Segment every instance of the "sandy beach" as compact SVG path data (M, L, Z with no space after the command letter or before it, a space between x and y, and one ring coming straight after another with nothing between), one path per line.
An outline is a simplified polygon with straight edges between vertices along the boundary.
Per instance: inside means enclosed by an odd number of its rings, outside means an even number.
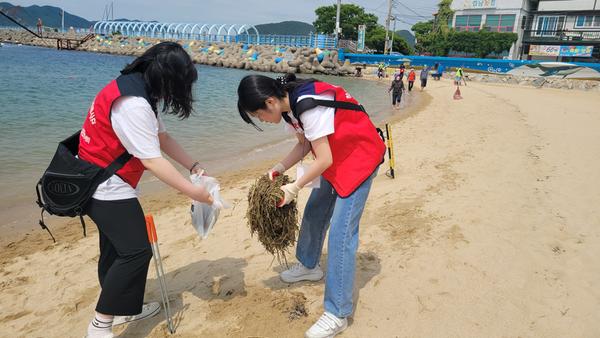
M393 125L396 166L396 179L386 177L387 160L375 180L361 225L356 282L356 309L344 337L600 337L600 268L596 262L600 254L600 122L598 93L474 83L462 88L463 100L452 100L453 88L450 80L430 81L418 108ZM323 282L289 285L280 281L278 274L283 268L251 237L244 217L247 206L246 194L254 179L274 163L269 160L242 171L221 175L222 195L234 206L224 212L207 240L201 240L191 225L188 199L168 191L143 198L144 211L154 215L165 268L172 311L176 311L176 337L302 337L304 332L322 313ZM0 247L0 337L82 337L94 310L99 290L96 272L98 253L97 233L92 224L87 238L82 238L78 219L54 230L59 242L54 245L41 230ZM119 337L168 337L163 313L151 319L115 329ZM161 299L152 265L146 290L147 302ZM304 206L309 190L303 189L298 202Z

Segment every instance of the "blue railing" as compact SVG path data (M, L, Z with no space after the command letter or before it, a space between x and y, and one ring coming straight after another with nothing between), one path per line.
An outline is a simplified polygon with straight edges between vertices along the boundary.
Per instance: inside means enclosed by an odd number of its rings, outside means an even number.
M506 60L492 59L470 58L458 58L446 57L424 56L389 55L373 54L345 54L341 49L338 54L340 60L348 60L352 63L375 64L383 63L387 65L399 65L405 62L405 60L409 60L411 65L416 66L434 66L436 63L445 67L445 68L452 67L456 68L461 67L467 69L479 70L492 73L505 73L511 70L527 64L537 64L542 61L536 60ZM600 63L584 63L568 62L575 65L594 69L600 72Z
M332 49L336 48L336 42L334 37L319 34L311 35L262 35L258 36L254 35L241 34L236 36L235 42L240 43L267 45L276 45L302 47L316 47L324 49Z

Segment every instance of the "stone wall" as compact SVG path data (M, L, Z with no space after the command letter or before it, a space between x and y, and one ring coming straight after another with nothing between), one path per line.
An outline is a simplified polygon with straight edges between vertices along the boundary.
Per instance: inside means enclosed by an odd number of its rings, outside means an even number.
M216 66L268 72L318 74L337 75L342 76L354 74L355 70L347 61L344 65L338 61L337 51L320 50L319 48L304 48L264 45L256 46L244 44L222 43L206 43L190 40L163 40L141 37L128 37L119 35L106 37L98 35L93 39L86 42L77 49L87 51L123 55L138 56L152 46L162 41L175 41L182 45L188 52L195 63ZM24 31L8 30L0 30L0 41L48 47L53 47L54 40L39 39Z
M162 41L175 41L182 45L190 54L195 63L214 66L270 72L287 73L322 74L344 76L355 74L355 67L351 66L348 60L343 64L338 61L337 51L324 51L317 48L302 48L264 45L256 46L242 44L206 43L190 40L163 40L141 37L129 37L118 35L105 37L99 35L83 44L78 50L123 55L138 56L152 46ZM467 73L467 81L532 86L540 88L550 88L600 91L600 81L565 79L557 77L523 77L511 75L482 73ZM40 39L23 30L0 30L0 41L55 48L55 40ZM70 34L50 33L57 37L80 38L84 37ZM453 72L445 72L444 77L453 79Z

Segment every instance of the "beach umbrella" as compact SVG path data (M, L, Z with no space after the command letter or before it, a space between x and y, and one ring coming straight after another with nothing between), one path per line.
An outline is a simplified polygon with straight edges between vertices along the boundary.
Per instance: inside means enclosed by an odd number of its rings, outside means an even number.
M175 334L175 329L172 320L166 284L162 261L159 250L157 239L157 235L153 217L152 215L146 215L145 217L148 236L150 242L156 269L157 277L159 284L160 291L167 324L168 329L171 334Z

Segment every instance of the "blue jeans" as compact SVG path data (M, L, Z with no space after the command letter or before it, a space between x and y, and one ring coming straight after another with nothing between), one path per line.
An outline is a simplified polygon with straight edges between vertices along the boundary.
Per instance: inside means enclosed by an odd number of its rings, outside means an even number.
M377 173L377 168L370 177L364 182L349 196L345 198L339 197L330 183L322 178L320 188L312 191L305 208L296 251L296 257L306 268L315 268L319 262L326 232L331 223L328 244L327 272L325 284L324 307L326 311L338 317L348 317L353 311L353 291L356 263L356 253L359 241L359 224L373 180Z

